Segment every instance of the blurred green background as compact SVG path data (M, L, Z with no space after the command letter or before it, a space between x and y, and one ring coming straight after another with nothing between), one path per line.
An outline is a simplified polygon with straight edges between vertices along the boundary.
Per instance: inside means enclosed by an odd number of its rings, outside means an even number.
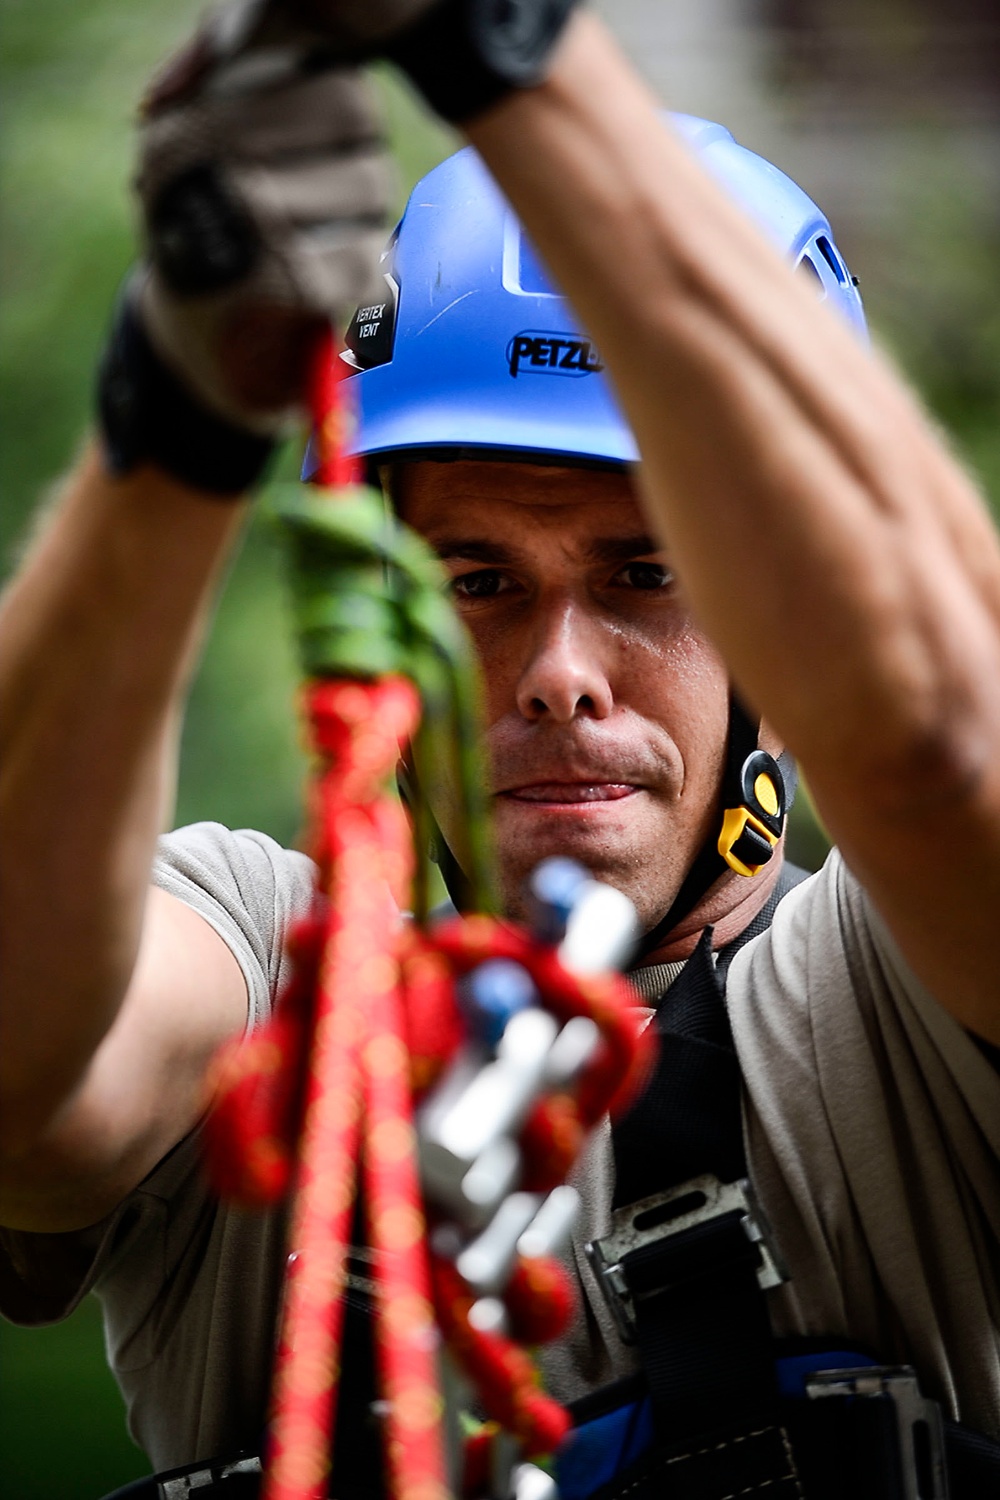
M88 421L94 367L112 298L133 251L128 200L129 122L141 83L158 57L182 36L198 6L191 0L151 0L137 8L112 0L2 0L0 15L2 134L0 141L0 544L5 572L13 566L32 512L73 457ZM967 110L969 90L902 90L873 109L871 76L880 67L905 79L920 56L920 0L852 7L852 45L865 66L845 74L844 48L820 46L830 7L804 0L775 0L749 9L755 38L766 33L770 51L757 74L788 136L790 157L782 156L765 130L755 139L755 115L724 114L745 143L769 150L823 198L821 164L813 182L795 153L799 119L816 123L814 101L835 84L839 117L862 123L874 143L905 134L907 146L891 169L892 197L851 218L851 181L840 194L845 219L834 224L861 283L875 329L941 418L995 500L1000 494L1000 243L994 202L987 204L981 163L956 146L954 98ZM292 703L295 678L274 544L265 525L254 521L233 568L193 696L184 740L177 822L209 817L293 840L298 827L301 774ZM89 1302L63 1326L35 1332L0 1326L0 1494L9 1500L90 1500L146 1468L124 1431L120 1399L103 1363L97 1306ZM413 181L452 147L449 134L428 120L398 82L379 74L399 169L400 204ZM692 7L605 4L608 19L627 18L632 51L642 58L645 36ZM802 799L793 831L794 855L803 863L818 864L826 846ZM983 150L997 154L1000 115L988 90L978 128ZM691 100L670 93L670 101L709 112L694 82ZM836 120L831 117L822 145L838 153ZM731 67L729 32L717 48L721 68Z

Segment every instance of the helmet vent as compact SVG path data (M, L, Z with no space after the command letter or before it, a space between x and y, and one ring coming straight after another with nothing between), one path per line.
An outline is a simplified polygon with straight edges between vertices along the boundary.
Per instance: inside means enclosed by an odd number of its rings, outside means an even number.
M562 300L560 295L554 288L536 253L516 218L508 213L504 224L502 281L506 291L515 295L554 297Z
M821 235L816 240L816 246L822 256L831 269L841 285L846 285L849 279L846 267L827 238Z

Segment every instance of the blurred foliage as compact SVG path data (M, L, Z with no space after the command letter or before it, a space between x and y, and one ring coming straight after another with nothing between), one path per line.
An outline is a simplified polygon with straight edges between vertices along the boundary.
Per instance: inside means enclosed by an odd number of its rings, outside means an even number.
M1000 511L1000 302L997 267L1000 262L1000 220L995 202L983 200L981 182L964 170L962 160L939 131L926 127L920 134L919 168L899 186L896 231L886 266L867 292L872 319L877 329L949 433L959 451L983 485L995 515ZM1000 126L992 149L1000 151Z
M0 210L0 548L8 570L33 507L71 459L89 420L93 372L115 290L133 255L127 185L131 144L129 125L140 84L163 52L183 36L199 0L150 0L138 9L113 0L1 0L3 110ZM982 208L968 177L956 170L939 135L932 134L903 197L903 217L890 236L891 251L862 271L873 322L994 492L1000 496L1000 307L996 294L997 240L982 231ZM286 842L297 834L302 764L293 722L294 669L273 540L266 526L254 520L231 572L192 701L183 746L178 822L205 817L262 828ZM12 1500L89 1500L145 1468L123 1431L120 1400L102 1363L94 1304L88 1304L64 1325L41 1333L0 1329L0 1493ZM403 195L414 180L452 147L449 133L429 122L399 82L379 76ZM810 866L823 856L824 840L801 796L793 825L793 856ZM295 473L295 456L287 455L281 472Z
M121 1395L104 1359L100 1309L95 1299L87 1299L66 1323L51 1328L26 1330L3 1324L0 1333L0 1491L6 1500L92 1500L150 1470L148 1465L125 1431Z

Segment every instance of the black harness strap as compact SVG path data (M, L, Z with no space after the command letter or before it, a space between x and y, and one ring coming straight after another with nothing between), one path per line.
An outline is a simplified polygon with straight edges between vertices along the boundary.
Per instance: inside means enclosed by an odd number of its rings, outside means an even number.
M711 930L707 929L693 955L661 1000L655 1020L659 1046L656 1070L638 1101L615 1125L612 1135L615 1170L614 1208L633 1203L709 1171L726 1183L746 1176L741 1113L741 1076L724 999L723 977L739 949L770 926L778 904L808 873L786 862L768 902L750 925L712 961Z
M634 1308L637 1341L651 1401L657 1453L636 1491L639 1473L625 1476L613 1492L640 1500L647 1479L661 1490L669 1474L670 1494L714 1500L737 1493L768 1495L769 1500L798 1500L801 1495L782 1418L774 1364L774 1348L764 1295L758 1283L759 1249L746 1235L741 1213L731 1211L625 1254L620 1265ZM615 1209L650 1198L707 1173L729 1184L746 1177L741 1111L741 1076L725 1006L723 986L712 957L711 932L707 930L690 960L663 998L655 1022L660 1044L657 1068L644 1094L614 1129ZM778 902L805 874L788 866L761 915L724 956L728 961L742 944L768 927Z
M684 1442L691 1435L703 1436L726 1426L744 1432L769 1425L775 1419L777 1397L770 1329L757 1281L757 1252L743 1230L738 1212L698 1226L628 1257L624 1275L635 1306L639 1348L651 1395L655 1428L662 1443Z
M614 1208L636 1202L701 1173L712 1172L723 1181L732 1181L746 1174L740 1113L740 1073L720 987L711 957L711 932L707 930L694 954L666 994L655 1019L659 1048L655 1073L637 1103L616 1124L612 1134L615 1169Z

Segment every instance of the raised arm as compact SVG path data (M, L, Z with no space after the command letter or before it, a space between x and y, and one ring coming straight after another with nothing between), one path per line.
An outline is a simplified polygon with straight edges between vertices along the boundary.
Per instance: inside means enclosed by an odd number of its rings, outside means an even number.
M691 597L742 689L800 758L828 826L871 893L915 971L966 1026L1000 1042L992 947L1000 889L1000 548L975 488L896 375L823 309L657 118L655 104L597 20L581 13L568 26L549 77L540 87L508 98L468 131L601 349L644 454L640 480L654 521L669 538Z
M16 1227L58 1229L94 1222L189 1128L198 1110L201 1072L215 1042L243 1023L246 989L236 961L208 925L166 894L147 895L155 838L171 811L178 732L189 673L203 632L213 585L243 509L195 492L148 465L120 480L108 475L100 450L89 447L4 601L0 621L0 718L4 726L2 793L2 1023L0 1027L0 1083L3 1115L2 1221Z
M212 32L161 77L147 103L138 181L150 257L122 297L101 380L102 437L88 448L3 601L0 668L2 872L0 965L0 1224L43 1231L81 1227L99 1220L192 1127L202 1106L205 1067L219 1040L246 1024L247 990L236 959L211 927L182 903L148 887L155 839L172 807L177 739L185 694L221 567L241 522L240 494L252 484L288 419L301 414L308 362L319 330L349 314L371 285L384 232L389 180L366 87L354 68L310 65L317 38L290 26L253 53L225 31L214 53Z

